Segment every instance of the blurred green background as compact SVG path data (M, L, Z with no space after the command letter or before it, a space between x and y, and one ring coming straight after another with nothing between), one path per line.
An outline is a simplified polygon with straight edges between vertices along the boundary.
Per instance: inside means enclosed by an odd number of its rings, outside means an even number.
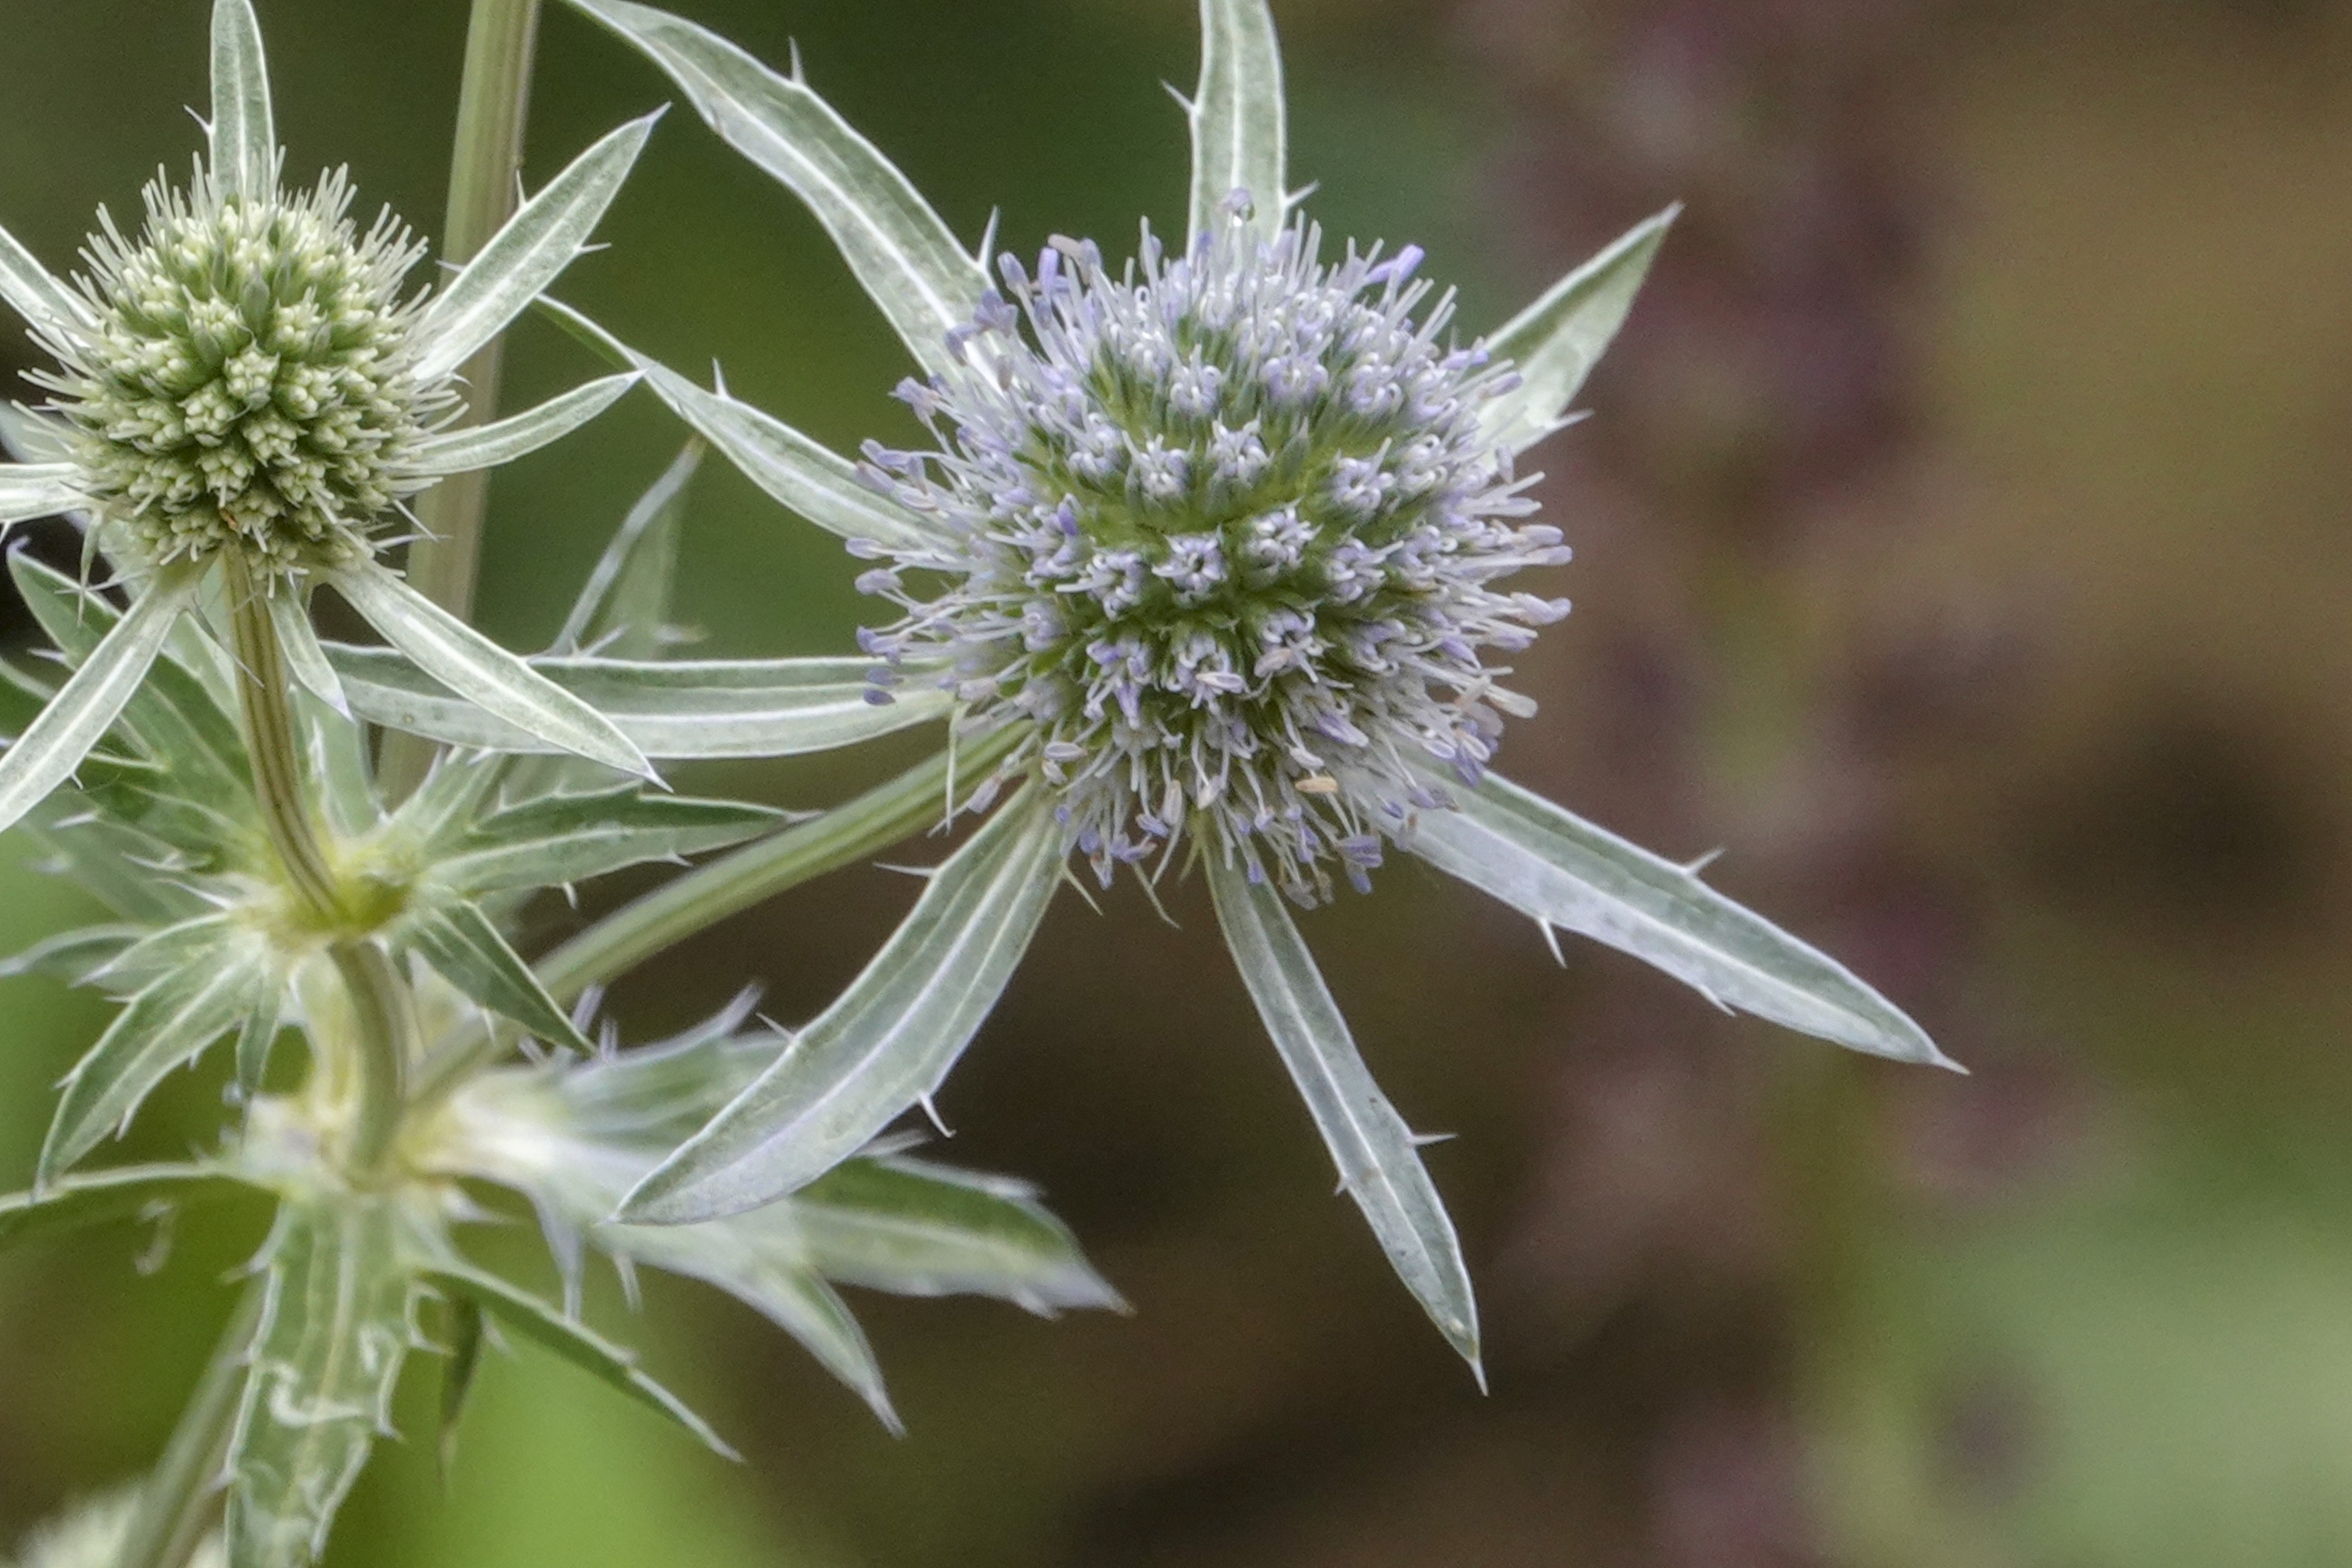
M329 1553L340 1564L1258 1565L1803 1564L2085 1568L2352 1562L2352 5L2328 0L1282 0L1298 172L1329 232L1424 244L1475 333L1628 223L1677 197L1692 205L1577 429L1538 452L1579 608L1525 663L1546 712L1510 739L1511 773L1671 853L1727 849L1715 879L1850 958L1976 1069L1966 1081L1862 1062L1739 1020L1589 948L1555 970L1534 931L1410 863L1307 924L1369 1056L1415 1124L1460 1132L1433 1161L1464 1229L1487 1310L1495 1393L1476 1394L1349 1212L1217 947L1199 889L1175 890L1171 931L1129 889L1096 915L1067 900L943 1101L956 1160L1037 1178L1138 1313L1045 1324L986 1304L860 1300L910 1431L893 1440L780 1336L709 1293L658 1281L634 1322L609 1289L591 1302L750 1454L731 1469L535 1352L491 1367L445 1488L424 1436L383 1447ZM779 62L796 38L814 80L974 239L997 208L1009 247L1181 221L1183 122L1160 87L1195 69L1188 0L680 0L679 8ZM812 221L684 113L672 115L565 295L673 365L723 360L731 388L838 445L915 434L887 390L908 367ZM259 1240L252 1215L185 1225L167 1252L119 1232L0 1258L0 1540L152 1458L229 1301L218 1282ZM181 106L204 101L204 0L12 0L0 14L0 222L53 264L198 140ZM438 216L465 19L461 0L259 0L294 170L349 161L361 191L429 232ZM516 647L542 643L605 535L681 438L649 398L496 480L482 613ZM697 485L681 601L715 653L835 651L864 610L838 550L713 463ZM904 879L855 872L734 921L614 994L633 1039L683 1023L756 975L787 1023L816 1011L909 900ZM544 22L530 178L668 93L649 68L557 6ZM44 980L0 989L0 1167L28 1173L49 1095L102 1015ZM917 740L848 760L713 773L688 783L820 805L913 754ZM0 946L81 913L76 895L0 853ZM516 397L583 374L580 351L527 322L509 363ZM220 1121L214 1082L190 1083L134 1147L184 1148ZM412 1433L429 1431L435 1381L422 1360L404 1395ZM546 1277L520 1232L486 1240L504 1265Z

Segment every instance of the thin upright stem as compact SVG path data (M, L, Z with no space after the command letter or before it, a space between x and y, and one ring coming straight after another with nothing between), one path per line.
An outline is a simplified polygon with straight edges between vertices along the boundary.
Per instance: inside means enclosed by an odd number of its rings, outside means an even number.
M119 1568L184 1568L193 1557L213 1521L215 1503L244 1388L247 1358L264 1308L264 1286L257 1279L248 1284L152 1474L142 1487L117 1561Z
M933 758L822 816L702 865L614 912L551 952L534 967L556 1000L568 1003L593 985L606 983L677 943L793 887L871 855L943 818L951 779L976 782L1018 741L1020 732L1011 727ZM502 1051L503 1045L487 1030L442 1047L421 1072L415 1092L420 1103L442 1093Z
M381 1170L397 1138L406 1107L408 1069L418 1049L419 1030L412 995L383 948L372 939L336 943L329 952L350 996L356 1026L357 1102L345 1162L349 1175L362 1183Z
M515 210L541 0L473 0L453 151L447 207L442 236L443 256L452 263L465 263L496 235ZM411 550L406 569L413 586L459 617L470 620L488 494L488 473L476 471L446 479L420 498L418 514L423 535ZM496 413L505 339L494 337L461 370L468 392L460 424L485 422ZM396 733L386 736L382 775L390 798L404 798L428 772L436 748L423 738Z
M305 777L289 701L291 680L265 592L239 551L222 551L230 610L232 638L247 742L262 819L290 884L318 917L332 920L341 908L340 883L319 830Z

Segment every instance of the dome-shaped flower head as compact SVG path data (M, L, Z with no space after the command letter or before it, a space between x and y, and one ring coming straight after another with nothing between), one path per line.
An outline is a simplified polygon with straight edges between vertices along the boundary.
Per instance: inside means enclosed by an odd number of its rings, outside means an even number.
M620 128L579 157L438 290L411 281L425 249L388 212L361 227L347 175L337 170L298 190L284 184L259 29L247 0L217 0L212 18L212 108L205 151L183 186L160 176L145 189L143 222L128 229L102 209L80 271L63 280L0 231L0 293L57 363L33 376L50 400L7 421L22 462L0 466L0 527L57 511L79 517L90 554L104 552L133 584L134 605L0 760L0 828L13 823L73 771L142 679L177 620L215 579L233 595L267 595L297 669L323 689L332 684L302 605L316 582L331 583L395 646L452 689L550 741L630 772L647 771L635 746L594 712L442 612L373 559L407 527L406 499L447 476L507 461L565 434L605 407L636 378L612 375L493 425L453 428L464 403L458 371L577 256L649 135L652 116Z
M1567 560L1559 531L1538 521L1520 455L1564 425L1569 403L1626 313L1672 212L1640 226L1490 335L1463 339L1417 248L1330 245L1287 193L1280 58L1265 0L1205 0L1187 240L1167 247L1146 226L1129 259L1060 237L1033 260L969 256L905 178L806 87L691 24L625 0L572 0L665 67L712 125L814 210L925 372L899 388L933 442L911 452L869 443L855 466L760 412L638 358L655 390L773 495L877 563L858 579L896 617L862 634L877 702L928 686L952 694L962 763L994 817L932 876L914 914L861 978L762 1077L633 1194L624 1217L673 1223L759 1204L811 1179L936 1088L1003 987L1074 856L1108 886L1119 867L1203 866L1228 946L1351 1192L1408 1286L1464 1355L1476 1360L1475 1314L1457 1242L1406 1124L1372 1082L1285 905L1320 903L1342 878L1361 888L1391 847L1412 852L1534 917L1615 944L1736 1006L1870 1053L1940 1062L1919 1027L1844 969L1667 863L1506 782L1489 769L1507 725L1536 706L1508 687L1509 660L1568 605L1517 574Z

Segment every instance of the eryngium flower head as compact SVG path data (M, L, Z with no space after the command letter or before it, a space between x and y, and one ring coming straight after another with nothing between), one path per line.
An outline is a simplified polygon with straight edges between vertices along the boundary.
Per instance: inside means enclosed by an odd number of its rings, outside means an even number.
M301 195L238 196L200 163L184 193L156 180L145 189L146 224L133 241L107 215L83 254L90 271L79 281L93 320L42 333L65 371L42 378L71 427L70 445L88 498L116 529L109 537L151 564L204 558L233 545L273 567L339 564L367 554L366 531L427 479L398 470L434 416L456 401L447 377L420 385L414 344L422 296L401 297L401 281L424 250L387 211L362 233L348 216L352 194L340 171Z
M1299 223L1262 240L1238 192L1189 253L1169 258L1146 229L1139 258L1114 276L1093 244L1056 240L1031 274L1008 255L949 374L899 389L941 444L933 453L867 449L867 481L949 527L954 548L906 552L859 581L908 612L895 626L865 634L885 687L907 666L938 665L978 721L1032 721L1024 760L1062 793L1061 817L1100 877L1172 849L1189 823L1303 902L1328 897L1333 863L1359 885L1412 811L1439 805L1411 764L1434 758L1474 784L1495 750L1504 714L1532 711L1483 654L1521 650L1567 604L1496 586L1521 568L1566 561L1559 531L1523 521L1536 510L1506 447L1481 427L1483 405L1517 384L1507 366L1444 341L1453 303L1413 278L1419 250L1319 260L1319 231ZM899 574L907 567L949 574L947 590L927 600Z

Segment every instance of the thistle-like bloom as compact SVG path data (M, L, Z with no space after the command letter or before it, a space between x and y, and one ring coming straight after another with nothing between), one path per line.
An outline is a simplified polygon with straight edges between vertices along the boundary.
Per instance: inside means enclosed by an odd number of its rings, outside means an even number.
M260 33L247 0L217 0L212 20L213 101L207 151L183 188L159 178L146 188L144 225L128 234L105 213L71 283L58 279L0 231L0 292L58 363L34 379L52 395L43 410L15 409L5 426L23 462L0 466L0 526L60 510L82 521L89 551L113 560L137 590L132 609L0 760L0 828L15 822L74 770L140 684L179 619L215 581L231 595L266 595L298 675L340 702L302 605L315 583L330 583L394 645L450 689L546 741L628 772L649 772L638 750L600 716L435 606L373 559L403 527L405 500L443 478L509 460L572 430L627 390L635 376L606 376L523 414L480 427L449 428L462 404L458 371L577 256L650 134L650 117L608 134L528 204L441 291L412 289L407 279L425 249L387 213L363 230L352 219L352 192L340 171L295 194L283 186Z
M661 64L715 128L815 212L927 374L900 388L938 444L913 455L872 446L855 466L760 412L636 357L651 386L768 491L879 564L860 579L902 616L865 636L877 700L933 688L950 693L971 808L1005 803L931 878L912 916L848 991L623 1205L624 1219L674 1224L743 1209L798 1188L937 1089L1007 981L1075 853L1108 882L1121 863L1154 877L1188 840L1241 973L1341 1173L1402 1278L1462 1354L1477 1362L1476 1314L1459 1246L1411 1131L1374 1083L1285 905L1326 898L1335 867L1360 886L1390 846L1411 851L1536 919L1615 944L1734 1006L1875 1055L1941 1062L1918 1026L1841 966L1664 861L1508 783L1488 769L1507 718L1532 713L1503 663L1566 605L1505 586L1513 573L1565 560L1559 531L1537 521L1517 457L1553 431L1628 309L1672 213L1638 226L1491 335L1462 344L1450 332L1450 300L1417 279L1418 250L1326 249L1287 194L1280 58L1265 0L1205 0L1187 243L1171 253L1145 231L1136 260L1114 268L1092 244L1057 239L1034 267L970 257L905 178L806 87L691 24L626 0L572 0Z

